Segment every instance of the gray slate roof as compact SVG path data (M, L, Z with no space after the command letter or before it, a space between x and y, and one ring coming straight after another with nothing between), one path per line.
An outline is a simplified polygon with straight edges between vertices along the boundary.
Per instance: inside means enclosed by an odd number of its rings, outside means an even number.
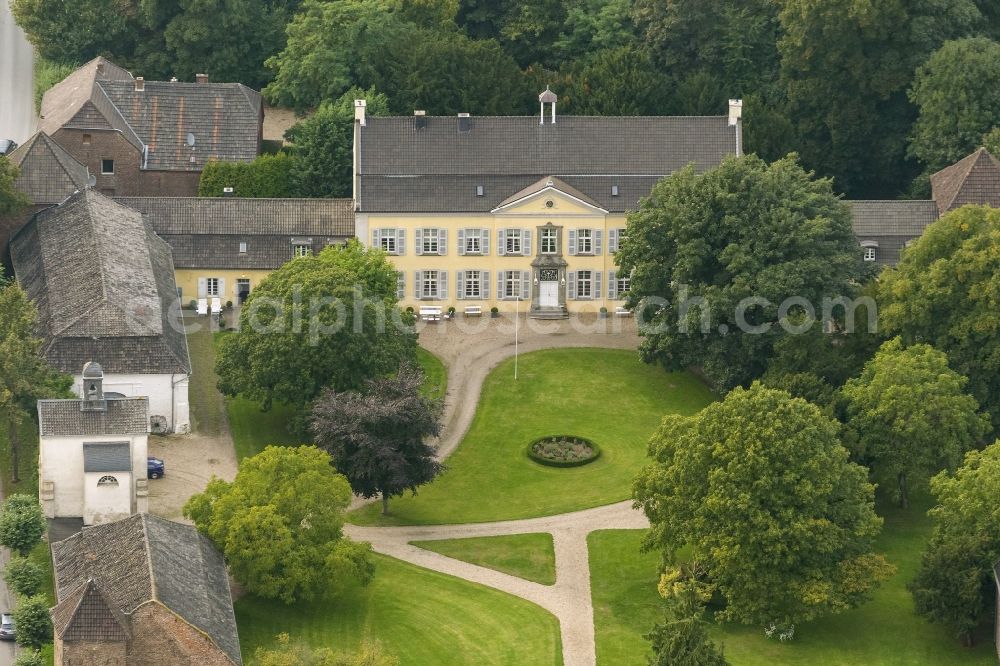
M89 189L71 196L64 204L38 212L11 241L11 256L18 281L37 305L46 358L60 371L77 374L87 361L98 361L107 373L148 374L191 372L186 339L179 327L172 325L171 310L179 307L170 248L137 213Z
M938 217L937 204L932 200L855 200L846 202L851 208L853 233L860 242L877 243L876 261L881 265L894 265L899 262L901 255L907 244L921 235L928 225L934 222Z
M20 173L14 184L15 188L29 197L34 204L57 204L76 192L84 189L88 186L89 174L87 168L70 155L44 132L38 131L8 157L19 168Z
M338 243L354 236L353 202L349 199L266 199L230 198L123 197L114 200L141 212L158 235L171 245L175 268L256 269L276 269L293 258L292 239L310 241L315 253L330 243ZM240 243L247 243L247 253L239 253Z
M413 117L371 117L361 129L360 182L360 211L365 212L468 212L493 210L503 200L540 179L554 175L614 212L632 209L658 179L692 163L701 171L717 165L725 155L736 153L739 126L729 126L727 117L609 117L563 116L540 126L538 117L471 117L469 132L458 132L456 117L426 117L426 128L416 129ZM620 197L610 197L611 185L619 185ZM484 185L486 195L477 197L475 185Z
M52 611L52 616L55 636L65 641L108 641L117 642L129 640L131 635L128 618L108 598L100 587L92 578L65 597Z
M83 444L84 464L84 472L113 472L132 471L130 446L128 442L94 443L85 443Z
M149 430L148 397L135 397L134 398L106 399L106 411L80 411L81 401L77 399L59 400L40 400L37 405L40 427L40 437L61 436L129 436L146 434Z
M82 66L46 92L42 100L40 129L51 135L63 127L119 131L139 152L147 150L147 160L143 168L154 170L201 170L208 159L251 161L258 155L261 136L262 99L259 93L237 83L202 83L145 81L143 91L135 91L135 80L131 73L99 56ZM188 132L195 136L195 151L186 145Z
M70 599L77 589L93 579L114 606L127 615L144 603L157 601L197 628L206 633L235 664L242 664L237 629L228 578L223 558L210 542L193 527L172 522L147 514L139 514L123 520L87 528L80 533L52 545L57 597L61 604Z

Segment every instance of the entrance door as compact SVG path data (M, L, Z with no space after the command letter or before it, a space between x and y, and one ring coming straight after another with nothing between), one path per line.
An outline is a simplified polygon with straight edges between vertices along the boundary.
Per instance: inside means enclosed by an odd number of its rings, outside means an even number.
M559 283L555 281L544 281L539 283L539 305L542 307L559 307L558 296Z

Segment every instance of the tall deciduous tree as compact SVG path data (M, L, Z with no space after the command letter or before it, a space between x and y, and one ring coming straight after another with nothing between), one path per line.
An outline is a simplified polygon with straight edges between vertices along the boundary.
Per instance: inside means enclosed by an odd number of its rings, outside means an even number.
M735 389L723 400L690 417L667 416L649 444L653 462L636 478L633 496L653 524L645 546L664 550L664 560L671 563L680 549L704 567L703 580L711 582L726 599L726 607L715 616L725 620L783 628L858 605L893 569L871 549L883 521L874 513L874 487L868 483L866 469L848 461L848 453L838 439L839 424L802 399L756 384L749 389Z
M979 37L947 42L928 59L917 71L909 99L920 109L910 147L910 153L920 161L928 172L934 172L966 156L980 146L984 135L1000 123L1000 44L987 38Z
M0 510L0 543L23 556L27 556L36 545L40 542L46 526L41 506L36 498L22 494L14 494L5 499Z
M353 100L366 99L366 114L372 116L389 115L389 99L373 89L365 90L353 87L333 102L325 102L311 115L286 131L286 138L292 142L291 150L294 156L292 175L298 197L352 197L354 110Z
M797 123L802 161L820 174L835 177L837 189L854 198L892 197L899 193L917 172L914 165L906 163L906 142L916 112L905 97L916 69L943 41L969 34L981 16L972 0L903 0L895 3L870 0L780 0L780 19L783 32L779 41L782 77L790 103L789 114Z
M927 343L947 354L950 366L960 374L969 378L969 390L991 416L995 428L1000 422L1000 316L995 305L1000 301L1000 286L995 278L1000 272L1000 211L991 208L970 206L948 213L929 226L917 241L905 251L898 266L883 271L878 284L878 297L881 331L892 336L900 336L905 344Z
M669 81L653 64L647 52L632 46L626 46L600 51L563 70L556 79L560 112L575 115L668 115L676 103L669 94Z
M37 399L70 397L71 378L55 371L41 355L42 340L37 337L37 311L23 290L14 282L7 282L0 273L0 418L5 422L12 469L12 481L18 481L20 468L20 428L28 419L35 418Z
M847 428L850 445L860 460L868 463L876 478L896 485L900 507L908 508L908 486L925 482L940 470L954 468L964 453L974 447L990 429L989 417L978 413L978 402L963 391L968 380L948 367L947 355L926 344L918 344L904 349L901 339L897 337L883 344L858 378L848 381L842 391L847 404Z
M691 165L662 180L628 219L628 234L615 258L623 274L633 275L628 305L641 307L646 318L639 331L644 336L640 350L645 360L659 362L672 371L700 365L715 385L724 389L751 382L765 371L775 343L788 334L778 321L802 311L797 305L781 312L780 305L791 297L806 300L820 317L824 298L852 297L860 269L860 250L851 230L849 209L834 195L829 180L816 180L798 165L794 155L769 165L755 156L725 159L719 167L699 175ZM644 307L654 301L658 309Z
M349 484L331 465L329 455L315 447L269 446L257 455L244 459L234 480L230 483L213 477L203 492L191 497L185 505L184 513L223 553L232 574L251 592L261 597L282 599L285 603L337 596L350 581L369 582L374 573L369 544L351 542L342 534L343 514L352 499Z
M933 622L943 624L953 629L966 645L972 645L973 631L991 618L994 605L993 567L1000 557L1000 513L996 512L997 499L1000 495L1000 441L981 451L967 453L964 464L953 475L943 472L931 480L931 489L937 499L937 505L929 512L935 523L930 543L922 558L920 569L910 586L918 612Z
M227 395L239 394L259 402L268 410L274 399L304 409L327 387L343 390L363 387L365 380L394 371L401 363L415 360L416 338L407 316L396 307L396 270L380 250L366 249L354 239L344 247L330 246L317 255L296 258L268 276L250 295L241 313L240 330L224 338L219 347L216 365L220 389Z
M433 480L444 468L435 458L435 450L425 440L440 434L442 405L440 400L424 396L421 391L423 375L417 368L408 365L401 368L395 377L369 380L362 391L339 392L329 389L322 394L313 407L312 428L317 445L331 453L335 465L348 479L354 492L368 498L381 495L384 515L388 513L389 499Z

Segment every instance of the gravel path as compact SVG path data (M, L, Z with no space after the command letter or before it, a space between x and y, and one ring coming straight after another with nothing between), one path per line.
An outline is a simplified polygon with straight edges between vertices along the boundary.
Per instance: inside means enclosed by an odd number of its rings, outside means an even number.
M650 526L645 516L633 508L630 500L614 504L555 516L523 520L451 525L392 527L364 527L347 525L344 532L353 539L370 542L375 551L423 567L494 588L530 601L556 615L560 625L563 661L566 666L593 666L596 662L593 610L591 593L587 535L595 530L610 529L640 529ZM547 586L455 559L408 544L415 541L508 535L547 532L553 536L556 566L556 584Z
M352 539L371 542L376 552L503 591L538 604L556 616L560 623L563 659L565 666L594 666L596 658L587 537L590 532L603 529L641 529L650 525L643 514L633 509L630 501L560 515L524 520L468 524L402 527L364 527L348 525L344 529ZM447 457L457 448L472 423L485 377L501 362L515 355L515 323L512 313L497 319L459 319L420 325L420 344L443 360L448 370L448 387L445 404L443 435L436 442L439 460ZM553 536L557 579L554 585L546 586L409 545L410 541L494 536L546 532ZM633 319L613 317L605 319L586 315L558 321L537 321L521 316L517 322L518 354L549 348L591 347L635 349L639 342ZM369 502L356 497L352 508Z

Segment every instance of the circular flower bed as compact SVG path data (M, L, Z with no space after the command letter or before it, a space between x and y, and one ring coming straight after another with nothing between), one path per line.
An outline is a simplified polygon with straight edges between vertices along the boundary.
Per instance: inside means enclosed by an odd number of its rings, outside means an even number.
M566 435L555 435L541 438L531 443L527 449L527 455L534 461L544 465L559 467L574 467L589 463L597 459L600 455L600 449L594 442L581 437Z

